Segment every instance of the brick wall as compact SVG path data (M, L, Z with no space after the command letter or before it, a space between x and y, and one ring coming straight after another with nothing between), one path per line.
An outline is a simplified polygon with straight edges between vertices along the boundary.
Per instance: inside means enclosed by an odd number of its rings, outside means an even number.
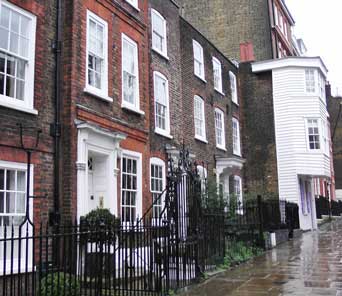
M196 156L196 161L208 163L209 167L208 175L213 177L216 164L216 156L231 158L233 153L232 144L232 116L239 118L239 108L231 100L231 94L229 76L229 71L236 73L237 69L232 63L223 56L221 52L202 35L181 17L180 23L181 37L182 71L183 91L182 93L183 103L183 123L184 143ZM205 102L205 118L207 143L195 139L194 114L194 95L200 96ZM225 125L226 151L216 148L214 110L216 106L224 112L225 120ZM203 48L204 55L205 75L206 83L194 75L193 43L193 39L200 43ZM220 60L222 67L223 95L218 92L214 89L212 56Z
M24 127L31 126L42 130L38 151L33 153L32 158L32 162L34 166L34 195L39 196L47 196L47 199L35 199L34 219L37 223L40 221L46 222L48 219L48 211L53 207L53 139L50 135L50 125L54 120L54 54L51 48L51 44L55 37L55 20L56 16L55 1L51 0L35 0L29 1L13 0L9 0L9 2L37 16L35 56L34 91L34 108L38 111L38 115L34 115L0 106L0 160L14 162L27 163L26 154L20 148L19 128L15 125L20 122ZM29 133L25 133L24 139L29 141L34 134Z
M127 138L122 144L122 148L134 150L143 154L143 174L144 178L142 184L146 187L148 183L146 178L149 174L149 151L148 136L150 119L149 114L149 58L148 51L147 18L148 8L147 1L139 1L139 11L123 0L117 1L101 0L97 1L89 0L85 1L81 0L73 1L65 0L64 31L65 40L63 49L64 55L63 59L64 63L63 74L64 78L63 127L63 155L62 164L63 178L62 182L63 192L63 213L64 219L70 219L76 217L77 191L76 161L77 157L77 129L74 123L75 119L85 120L98 125L114 132L119 131L127 134ZM87 9L91 11L103 19L108 23L108 96L112 98L114 102L109 102L84 92L86 73L86 35ZM123 109L121 105L122 101L121 74L121 33L126 34L138 44L139 74L140 109L144 112L144 115Z
M268 1L264 0L179 0L182 10L183 16L219 48L228 58L240 60L240 43L252 42L254 46L254 51L256 60L273 59Z
M276 151L272 89L272 73L268 72L256 75L251 72L251 67L249 63L242 63L239 69L239 76L241 91L242 103L242 125L243 135L242 139L246 161L244 168L244 174L246 186L246 190L252 193L260 193L267 192L278 193L278 183Z

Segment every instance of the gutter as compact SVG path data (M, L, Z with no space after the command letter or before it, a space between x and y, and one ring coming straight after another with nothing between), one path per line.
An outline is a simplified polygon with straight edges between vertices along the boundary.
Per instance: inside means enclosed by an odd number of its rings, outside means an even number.
M62 0L56 0L56 38L52 45L55 55L55 88L54 92L55 96L55 117L54 122L55 123L51 124L50 131L51 134L54 138L54 194L53 211L49 213L49 223L52 225L60 223L60 156L60 149L61 127L61 100L62 102L61 93L61 72L62 60L61 58L62 54L61 50L62 46Z

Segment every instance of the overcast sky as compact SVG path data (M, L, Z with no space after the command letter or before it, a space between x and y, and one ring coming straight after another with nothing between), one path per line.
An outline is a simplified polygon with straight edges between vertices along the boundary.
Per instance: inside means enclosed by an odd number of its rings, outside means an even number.
M338 93L342 96L342 24L342 0L286 0L287 5L296 22L294 32L297 38L302 38L308 50L307 56L321 56L329 71L328 78L332 86L333 93L338 87Z

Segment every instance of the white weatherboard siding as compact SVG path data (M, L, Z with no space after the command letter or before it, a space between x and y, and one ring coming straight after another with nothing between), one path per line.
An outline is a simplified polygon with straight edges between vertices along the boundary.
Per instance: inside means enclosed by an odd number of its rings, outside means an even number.
M316 118L320 119L320 142L322 149L324 149L323 134L323 125L327 120L328 115L325 104L318 95L305 93L305 68L293 67L283 68L273 70L273 94L277 153L278 167L279 190L280 197L299 204L301 213L301 204L299 184L299 176L321 176L330 177L330 157L322 151L311 151L308 148L307 138L308 140L306 122L307 118ZM301 229L308 229L312 228L312 218L311 214L315 212L314 207L316 207L312 198L311 213L307 215L300 214Z

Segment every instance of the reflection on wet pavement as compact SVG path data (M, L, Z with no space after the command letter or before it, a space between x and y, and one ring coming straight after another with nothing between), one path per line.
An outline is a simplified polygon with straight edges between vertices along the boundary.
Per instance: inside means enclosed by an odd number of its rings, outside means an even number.
M305 233L302 238L286 243L258 258L233 270L228 271L210 279L203 283L191 288L189 292L183 293L182 295L200 296L205 295L211 296L226 295L240 296L261 295L304 295L308 296L319 295L327 295L342 296L342 218L331 224L326 224L319 231Z

